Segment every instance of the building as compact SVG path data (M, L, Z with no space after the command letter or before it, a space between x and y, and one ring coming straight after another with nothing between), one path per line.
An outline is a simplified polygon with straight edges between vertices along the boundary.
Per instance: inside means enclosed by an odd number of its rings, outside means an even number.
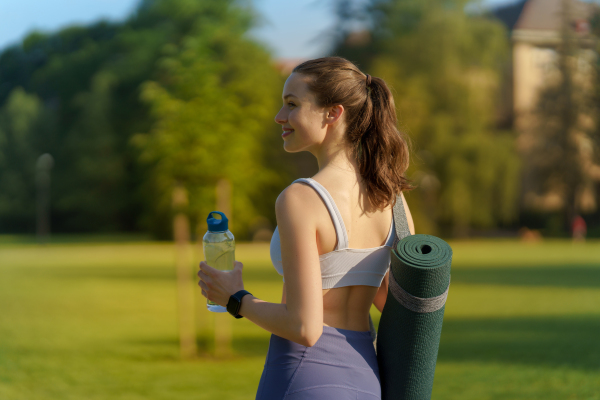
M541 90L545 87L559 81L561 76L558 64L558 49L563 41L563 23L569 23L580 48L574 60L574 82L582 93L594 89L594 64L596 60L595 42L591 36L590 23L597 5L576 0L522 0L494 10L492 14L506 25L509 31L512 48L512 58L510 75L512 126L518 133L517 147L524 156L539 143L540 135L533 134L538 123L535 112ZM594 212L597 208L600 177L600 166L594 163L594 152L600 150L593 147L593 143L585 132L594 131L594 116L582 112L579 116L581 132L575 132L579 142L579 157L587 175L585 184L577 190L578 210L585 213ZM536 189L535 181L537 177L528 172L528 161L525 156L522 164L524 168L522 202L523 206L544 211L556 211L562 209L565 204L564 188L557 186L541 193Z

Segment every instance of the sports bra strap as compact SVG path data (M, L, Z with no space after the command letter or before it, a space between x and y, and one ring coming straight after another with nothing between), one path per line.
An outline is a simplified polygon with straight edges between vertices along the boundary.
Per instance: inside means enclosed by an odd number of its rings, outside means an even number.
M349 241L347 235L346 228L338 208L329 192L317 181L311 178L299 178L291 183L300 182L307 183L317 191L323 200L332 218L338 239L338 243L335 250L344 249L348 248Z

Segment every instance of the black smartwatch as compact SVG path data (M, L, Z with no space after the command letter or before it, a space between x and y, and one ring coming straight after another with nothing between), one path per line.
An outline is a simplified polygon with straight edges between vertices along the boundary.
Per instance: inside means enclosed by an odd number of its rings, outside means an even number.
M241 307L241 301L244 296L251 293L245 290L241 290L235 293L236 294L231 295L226 307L228 312L236 318L243 318L243 316L238 314Z

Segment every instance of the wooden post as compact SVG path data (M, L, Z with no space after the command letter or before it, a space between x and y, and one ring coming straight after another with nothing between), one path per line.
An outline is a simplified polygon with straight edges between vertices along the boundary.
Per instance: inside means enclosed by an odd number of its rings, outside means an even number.
M195 358L197 352L195 327L194 323L193 298L189 253L190 230L188 217L185 212L188 202L186 189L181 184L176 184L173 190L172 201L174 212L173 231L175 243L175 259L177 279L178 314L179 326L180 354L183 359Z
M196 275L195 280L196 327L197 335L197 339L200 346L199 351L199 355L214 353L214 313L208 311L206 305L207 299L202 294L201 288L198 284L200 278ZM198 242L196 247L195 256L195 269L196 273L199 269L199 265L200 261L204 260L203 247L203 237L207 228L201 223L207 219L201 219L197 227L197 238Z
M233 222L232 213L231 199L232 191L232 187L231 182L227 179L221 179L217 182L216 189L216 203L217 211L221 211L227 216L228 220L228 229L232 232L232 220Z

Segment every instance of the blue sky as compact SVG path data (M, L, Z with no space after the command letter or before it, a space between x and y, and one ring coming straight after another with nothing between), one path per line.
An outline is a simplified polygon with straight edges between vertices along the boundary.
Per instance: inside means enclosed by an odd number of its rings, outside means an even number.
M325 34L335 21L325 0L251 0L263 18L262 24L251 32L253 36L265 43L273 52L276 57L312 57L323 55L327 44ZM139 0L0 0L0 50L21 40L29 32L34 29L51 32L71 24L87 24L105 18L114 21L122 20L132 12ZM516 0L481 0L485 6L512 2Z

